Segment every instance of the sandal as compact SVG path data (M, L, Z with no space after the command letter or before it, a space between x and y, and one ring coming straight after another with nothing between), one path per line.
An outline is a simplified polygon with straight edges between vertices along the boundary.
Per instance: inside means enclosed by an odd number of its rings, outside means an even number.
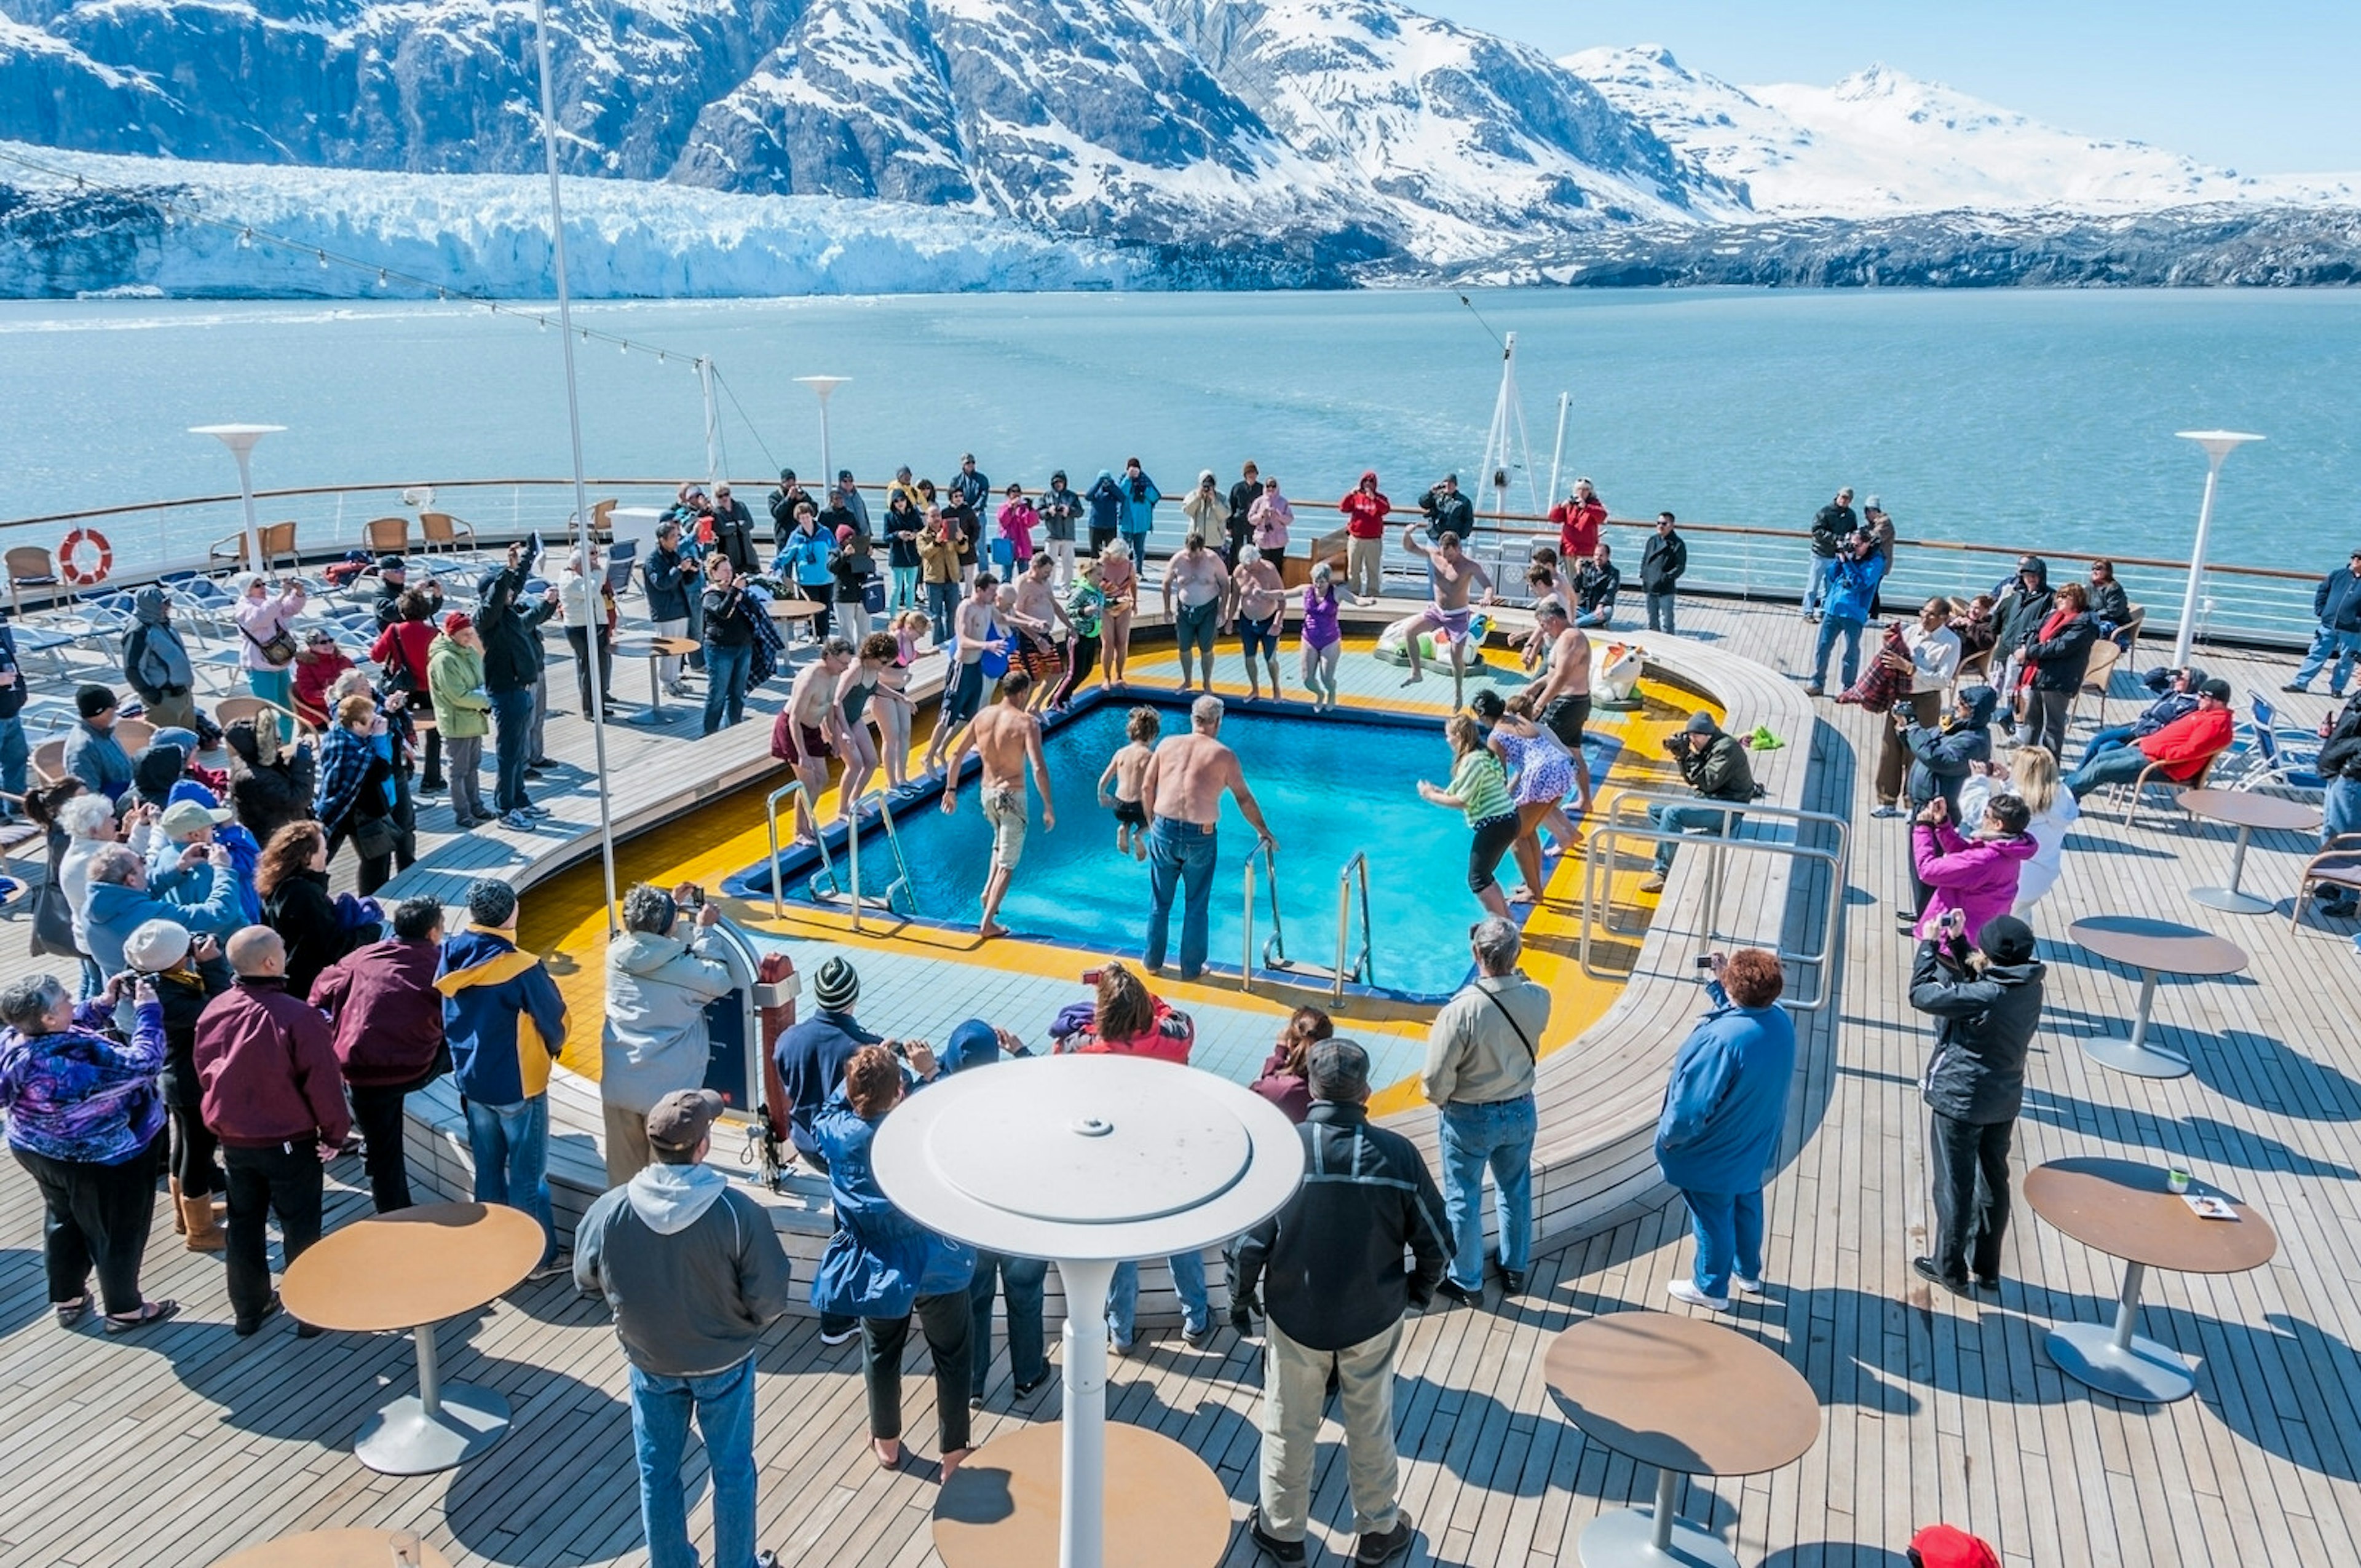
M104 1319L104 1331L110 1334L126 1333L167 1320L178 1314L179 1305L176 1300L166 1299L159 1301L143 1301L138 1312L127 1317L110 1314Z
M90 1297L85 1294L72 1300L52 1303L58 1325L61 1328L71 1328L80 1321L86 1312L90 1304Z

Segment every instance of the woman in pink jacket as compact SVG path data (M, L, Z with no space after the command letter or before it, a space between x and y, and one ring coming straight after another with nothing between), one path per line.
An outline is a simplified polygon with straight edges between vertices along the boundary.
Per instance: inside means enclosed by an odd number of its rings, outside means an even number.
M2030 812L2022 798L1996 795L1988 801L1973 837L1964 839L1949 822L1948 806L1939 796L1920 811L1913 829L1914 863L1918 877L1932 892L1916 930L1921 940L1934 937L1947 914L1957 910L1964 916L1963 937L1972 944L1987 920L2009 913L2015 900L2021 869L2035 855L2038 846L2027 833Z

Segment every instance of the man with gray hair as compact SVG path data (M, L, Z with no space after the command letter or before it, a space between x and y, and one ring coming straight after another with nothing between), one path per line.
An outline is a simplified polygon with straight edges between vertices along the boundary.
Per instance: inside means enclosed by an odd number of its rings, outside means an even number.
M1360 1568L1382 1568L1408 1554L1414 1539L1412 1519L1400 1509L1392 1402L1395 1361L1405 1310L1426 1307L1444 1276L1448 1246L1441 1199L1423 1159L1408 1139L1367 1123L1369 1062L1364 1047L1338 1036L1313 1046L1306 1068L1312 1105L1299 1131L1310 1176L1281 1210L1233 1243L1233 1327L1250 1334L1258 1288L1265 1289L1268 1308L1259 1497L1246 1522L1255 1546L1285 1568L1302 1565L1316 1442L1332 1376L1340 1399Z
M1520 1295L1525 1287L1532 1234L1531 1157L1538 1126L1533 1089L1538 1047L1552 1011L1549 992L1518 969L1522 939L1518 927L1505 918L1487 917L1470 930L1470 949L1477 973L1438 1014L1431 1028L1422 1081L1426 1099L1437 1108L1444 1200L1454 1251L1450 1269L1437 1294L1461 1304L1482 1304L1484 1266L1482 1201L1485 1169L1492 1171L1503 1295Z
M611 1189L628 1182L653 1161L646 1128L650 1112L676 1091L702 1090L710 1049L706 1006L736 989L732 973L719 961L719 911L695 884L685 883L669 891L647 883L632 886L623 899L623 932L609 943L600 1080L607 1184ZM690 915L690 930L682 935L683 913Z
M1147 849L1151 878L1151 910L1144 959L1148 971L1160 973L1166 954L1171 905L1176 886L1184 894L1180 960L1180 979L1195 980L1202 970L1209 945L1209 906L1222 795L1230 795L1267 850L1277 847L1234 752L1216 739L1224 711L1223 701L1208 693L1191 706L1191 732L1162 740L1142 777L1139 803L1149 822Z

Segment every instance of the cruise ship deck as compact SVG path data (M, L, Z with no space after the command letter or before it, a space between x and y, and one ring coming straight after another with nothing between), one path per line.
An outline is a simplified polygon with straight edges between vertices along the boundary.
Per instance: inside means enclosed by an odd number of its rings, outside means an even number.
M1671 685L1708 694L1741 731L1765 721L1787 744L1765 761L1774 800L1850 824L1840 889L1798 861L1725 901L1721 929L1773 938L1817 907L1837 907L1836 963L1812 967L1829 1003L1796 1014L1803 1048L1768 1207L1768 1292L1723 1318L1801 1371L1822 1406L1822 1436L1797 1464L1752 1479L1684 1483L1678 1507L1751 1563L1895 1565L1914 1528L1944 1519L1993 1540L2011 1566L2334 1561L2361 1537L2361 1242L2353 1128L2361 1116L2361 972L2345 924L2288 920L2309 837L2258 833L2242 875L2277 913L2242 917L2193 904L2185 890L2229 881L2234 834L2153 799L2132 826L2098 802L2068 838L2061 879L2037 913L2050 986L2014 1167L2093 1154L2184 1167L2257 1208L2279 1234L2276 1258L2243 1275L2152 1275L2141 1328L2191 1358L2197 1397L2157 1407L2097 1395L2058 1371L2041 1347L2050 1328L2111 1317L2120 1266L2017 1205L1998 1298L1953 1299L1911 1273L1931 1229L1918 1077L1931 1035L1905 997L1911 948L1889 916L1906 889L1907 824L1868 817L1878 718L1801 695L1813 631L1791 608L1699 599L1683 605L1684 637L1658 641ZM0 1564L199 1564L287 1531L351 1525L416 1530L456 1563L565 1567L642 1561L623 1361L600 1305L552 1280L443 1326L445 1373L506 1394L515 1426L490 1454L443 1475L401 1479L364 1469L351 1450L362 1417L412 1376L405 1335L232 1336L217 1257L184 1253L159 1219L146 1288L183 1302L181 1320L129 1340L56 1328L44 1306L38 1198L13 1175L0 1197ZM1544 1246L1524 1297L1414 1318L1401 1353L1396 1409L1417 1563L1543 1568L1577 1561L1576 1537L1594 1516L1653 1496L1653 1475L1576 1431L1543 1382L1551 1336L1590 1315L1665 1307L1664 1283L1687 1266L1686 1215L1630 1152L1662 1089L1662 1049L1699 1006L1692 967L1706 855L1686 854L1646 936L1619 941L1615 981L1583 978L1565 933L1539 943L1562 986L1549 1045L1584 1052L1544 1092L1543 1146L1565 1178L1539 1184ZM884 1475L868 1459L856 1349L822 1347L813 1318L790 1317L759 1356L760 1541L790 1563L906 1568L932 1562L932 1418L922 1380L906 1383L906 1430L921 1460ZM449 835L447 806L422 810L422 861L395 887L454 897L473 875L499 874L525 887L527 944L555 954L581 1023L596 1015L598 931L567 881L595 849L589 729L564 715L550 723L552 829ZM1213 1465L1240 1519L1255 1495L1258 1353L1224 1327L1202 1353L1159 1331L1113 1369L1109 1416L1172 1435ZM2138 980L2065 939L2076 918L2153 915L2229 936L2252 958L2243 975L2161 985L2150 1040L2190 1057L2190 1077L2143 1080L2097 1066L2081 1043L2127 1032ZM760 693L747 725L704 742L618 725L606 731L618 830L625 835L771 774L766 736L785 680ZM1312 1508L1315 1561L1351 1555L1342 1445L1326 1428ZM430 1188L464 1191L457 1150L430 1113L412 1132L413 1168ZM1015 1409L1005 1361L995 1368L977 1438L1056 1415L1054 1391ZM2201 660L2240 691L2277 692L2287 661L2203 648ZM939 1013L954 1004L894 983L901 954L875 948L877 1008ZM1035 1005L1034 970L965 954L1008 978L958 1010ZM329 1228L368 1212L357 1160L330 1168ZM1274 1008L1209 980L1186 1003L1250 1019ZM1372 699L1400 677L1356 653L1347 687ZM597 1157L573 1135L553 1152L562 1180ZM1613 894L1627 923L1641 862L1627 850ZM1581 879L1572 857L1550 887L1563 921ZM0 977L31 973L17 925ZM644 690L637 662L617 663L624 698ZM2285 699L2289 720L2315 720L2318 697ZM2095 703L2082 701L2070 753L2093 726ZM1001 1018L1038 1041L1046 1016ZM1257 1560L1241 1532L1224 1568ZM1408 1012L1367 1025L1416 1033Z

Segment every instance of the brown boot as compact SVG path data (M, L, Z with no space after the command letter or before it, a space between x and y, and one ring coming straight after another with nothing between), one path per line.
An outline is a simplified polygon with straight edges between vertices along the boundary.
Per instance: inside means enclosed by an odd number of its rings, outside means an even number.
M187 1230L181 1182L177 1177L168 1177L168 1182L172 1210L172 1224L175 1234L185 1234Z
M181 1198L177 1205L185 1236L185 1249L194 1252L220 1252L225 1247L225 1234L216 1223L209 1198L200 1197L193 1199Z

